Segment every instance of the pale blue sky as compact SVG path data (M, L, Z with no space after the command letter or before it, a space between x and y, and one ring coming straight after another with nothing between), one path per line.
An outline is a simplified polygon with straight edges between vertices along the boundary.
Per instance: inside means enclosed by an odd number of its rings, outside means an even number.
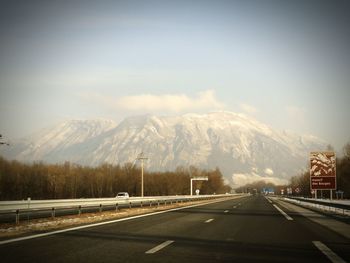
M319 136L339 149L350 140L349 104L350 94L349 82L350 78L350 5L342 1L258 1L2 1L0 8L0 132L9 139L20 137L62 120L76 118L109 118L119 121L128 116L147 113L162 114L173 114L219 110L244 112L277 129L286 129Z

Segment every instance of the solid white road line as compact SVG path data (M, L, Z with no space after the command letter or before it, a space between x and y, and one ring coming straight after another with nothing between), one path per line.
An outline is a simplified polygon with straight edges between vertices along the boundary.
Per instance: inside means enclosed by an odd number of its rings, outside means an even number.
M336 263L344 263L347 262L342 259L329 248L326 245L319 241L313 241L313 243L322 253L328 257L331 262Z
M285 216L287 220L293 220L293 218L292 218L288 215L281 209L276 205L274 203L273 205L281 214Z
M271 200L267 198L268 202L272 204L272 201Z
M209 223L213 221L215 219L209 219L205 221L205 223Z
M145 252L147 254L151 254L155 253L169 245L173 243L175 241L169 240L167 241L166 241L155 247Z
M215 201L205 203L188 206L177 208L156 212L129 217L103 222L86 225L75 227L59 230L54 231L45 233L32 235L23 237L15 238L2 241L0 241L0 245L31 239L48 236L67 232L72 231L88 228L97 226L109 224L140 218L156 215L170 212L175 211L182 210L195 207L202 206L209 204L226 201L228 200L213 200Z
M228 213L229 211L230 210L225 210L224 213Z

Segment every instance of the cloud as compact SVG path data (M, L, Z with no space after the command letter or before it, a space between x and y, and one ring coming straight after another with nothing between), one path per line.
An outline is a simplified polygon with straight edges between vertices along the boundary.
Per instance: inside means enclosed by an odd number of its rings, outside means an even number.
M196 97L190 97L185 94L166 94L162 95L144 94L132 96L126 96L118 98L113 98L93 93L86 93L82 95L82 97L91 101L92 100L100 103L108 107L132 111L158 111L173 112L177 113L185 111L204 110L209 110L222 109L226 106L216 98L214 90L206 90L198 93Z
M267 183L272 183L276 185L281 185L288 184L288 180L275 177L271 176L261 176L255 173L236 173L232 175L233 188L235 188L239 187L259 181L264 181Z
M241 109L242 110L246 113L248 114L252 114L250 115L257 113L257 109L253 106L243 103L242 103L240 104L239 105L239 106Z
M193 98L189 97L184 94L176 94L154 95L149 94L123 97L117 100L117 105L121 108L134 111L141 110L156 111L160 111L178 112L191 110L212 109L220 109L224 107L224 104L220 102L216 99L215 94L213 90L206 90L208 91L201 92L197 94L197 97Z
M264 170L265 174L266 174L270 176L272 176L274 173L272 169L268 168L267 168Z

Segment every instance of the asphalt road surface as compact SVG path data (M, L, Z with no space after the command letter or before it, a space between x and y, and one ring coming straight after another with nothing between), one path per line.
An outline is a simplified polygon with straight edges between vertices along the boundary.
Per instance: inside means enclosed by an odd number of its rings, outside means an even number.
M139 218L37 238L9 243L0 245L0 261L17 263L22 262L168 262L318 262L350 262L350 240L296 213L289 211L277 204L271 203L263 196L252 196L225 201Z

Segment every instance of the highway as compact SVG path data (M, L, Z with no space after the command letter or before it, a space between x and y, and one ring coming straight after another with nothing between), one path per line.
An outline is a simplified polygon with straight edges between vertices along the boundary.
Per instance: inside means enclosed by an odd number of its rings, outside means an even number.
M0 245L1 262L121 262L350 262L350 240L339 234L275 203L271 202L263 196L258 195L223 201L127 220L30 239Z
M0 201L0 223L11 223L16 222L16 215L18 215L18 221L67 215L76 215L80 213L91 213L99 211L115 210L128 207L153 206L157 206L172 203L181 203L191 201L206 200L231 197L235 196L237 197L243 194L223 194L221 195L196 195L192 196L188 195L164 196L156 196L121 198L98 198L62 199L37 200L7 201Z

